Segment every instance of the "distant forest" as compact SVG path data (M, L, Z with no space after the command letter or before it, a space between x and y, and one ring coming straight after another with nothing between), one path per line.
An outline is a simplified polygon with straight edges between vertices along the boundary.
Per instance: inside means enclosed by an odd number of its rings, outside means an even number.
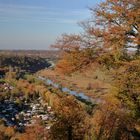
M34 73L40 70L50 66L51 64L47 61L50 60L54 61L59 58L58 57L59 52L57 51L49 51L27 50L1 50L0 53L0 67L4 69L6 69L10 67L19 69L24 70L27 72Z
M3 55L15 55L13 56L19 55L17 56L21 55L19 56L26 56L24 55L29 56L38 56L44 58L58 58L59 51L53 50L0 50L0 56Z

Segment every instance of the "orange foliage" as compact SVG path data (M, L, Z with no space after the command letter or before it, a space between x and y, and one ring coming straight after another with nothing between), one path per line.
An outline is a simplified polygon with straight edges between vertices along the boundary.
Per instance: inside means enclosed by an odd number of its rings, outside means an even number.
M53 48L57 48L62 50L69 51L71 50L80 48L81 40L81 39L80 35L70 34L71 35L64 34L61 36L62 37L58 39L55 45L52 45Z
M94 115L93 120L94 128L97 139L111 139L118 138L120 140L125 140L129 139L131 135L130 131L132 128L131 120L130 119L127 115L127 113L119 101L118 101L113 97L107 97L108 99L102 103L96 111Z
M92 9L91 7L91 11L96 15L95 21L93 24L97 26L88 27L89 34L97 37L101 39L99 40L102 41L104 45L104 47L111 48L112 50L119 51L125 51L125 48L128 47L134 47L138 49L139 49L140 45L140 33L139 35L140 27L140 2L139 0L126 0L122 1L118 0L105 0L107 1L101 3L96 9Z
M56 105L54 106L56 115L58 119L56 123L52 126L51 130L52 134L52 138L57 139L71 139L84 140L84 135L88 133L90 126L90 119L89 121L88 116L85 111L83 107L77 101L73 96L67 96L60 98L60 100L54 104Z

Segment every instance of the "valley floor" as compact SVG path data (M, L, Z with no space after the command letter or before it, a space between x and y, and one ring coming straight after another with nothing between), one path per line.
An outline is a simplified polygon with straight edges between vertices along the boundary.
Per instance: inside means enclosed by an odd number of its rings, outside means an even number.
M49 69L40 71L39 74L41 76L42 76L46 77L50 79L56 83L58 83L63 86L61 87L66 87L72 90L74 90L78 92L83 92L88 96L95 98L100 98L107 93L108 93L112 86L111 85L111 76L108 72L107 70L103 69L96 68L91 66L92 68L93 69L88 69L85 71L77 72L70 75L65 75L56 71L57 70L51 70Z

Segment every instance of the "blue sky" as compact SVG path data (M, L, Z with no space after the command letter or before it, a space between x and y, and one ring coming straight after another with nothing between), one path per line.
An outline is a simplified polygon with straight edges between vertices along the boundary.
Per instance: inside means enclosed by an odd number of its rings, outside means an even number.
M59 36L63 33L77 33L81 31L81 29L78 25L77 23L84 20L89 18L90 16L90 12L87 7L92 7L94 6L102 0L0 0L0 49L49 49L50 44L53 44L58 36Z

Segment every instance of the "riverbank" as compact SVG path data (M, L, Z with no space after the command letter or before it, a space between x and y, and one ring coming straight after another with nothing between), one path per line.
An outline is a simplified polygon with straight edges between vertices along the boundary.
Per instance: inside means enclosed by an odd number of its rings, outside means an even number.
M85 71L73 73L72 75L65 75L57 72L57 71L49 69L40 71L38 74L43 77L51 79L54 83L58 83L58 84L63 86L61 87L66 87L72 90L76 91L80 93L83 92L88 96L95 99L96 98L100 98L108 93L111 88L110 82L111 84L111 79L108 74L107 71L99 69L91 68L90 71L88 69Z

